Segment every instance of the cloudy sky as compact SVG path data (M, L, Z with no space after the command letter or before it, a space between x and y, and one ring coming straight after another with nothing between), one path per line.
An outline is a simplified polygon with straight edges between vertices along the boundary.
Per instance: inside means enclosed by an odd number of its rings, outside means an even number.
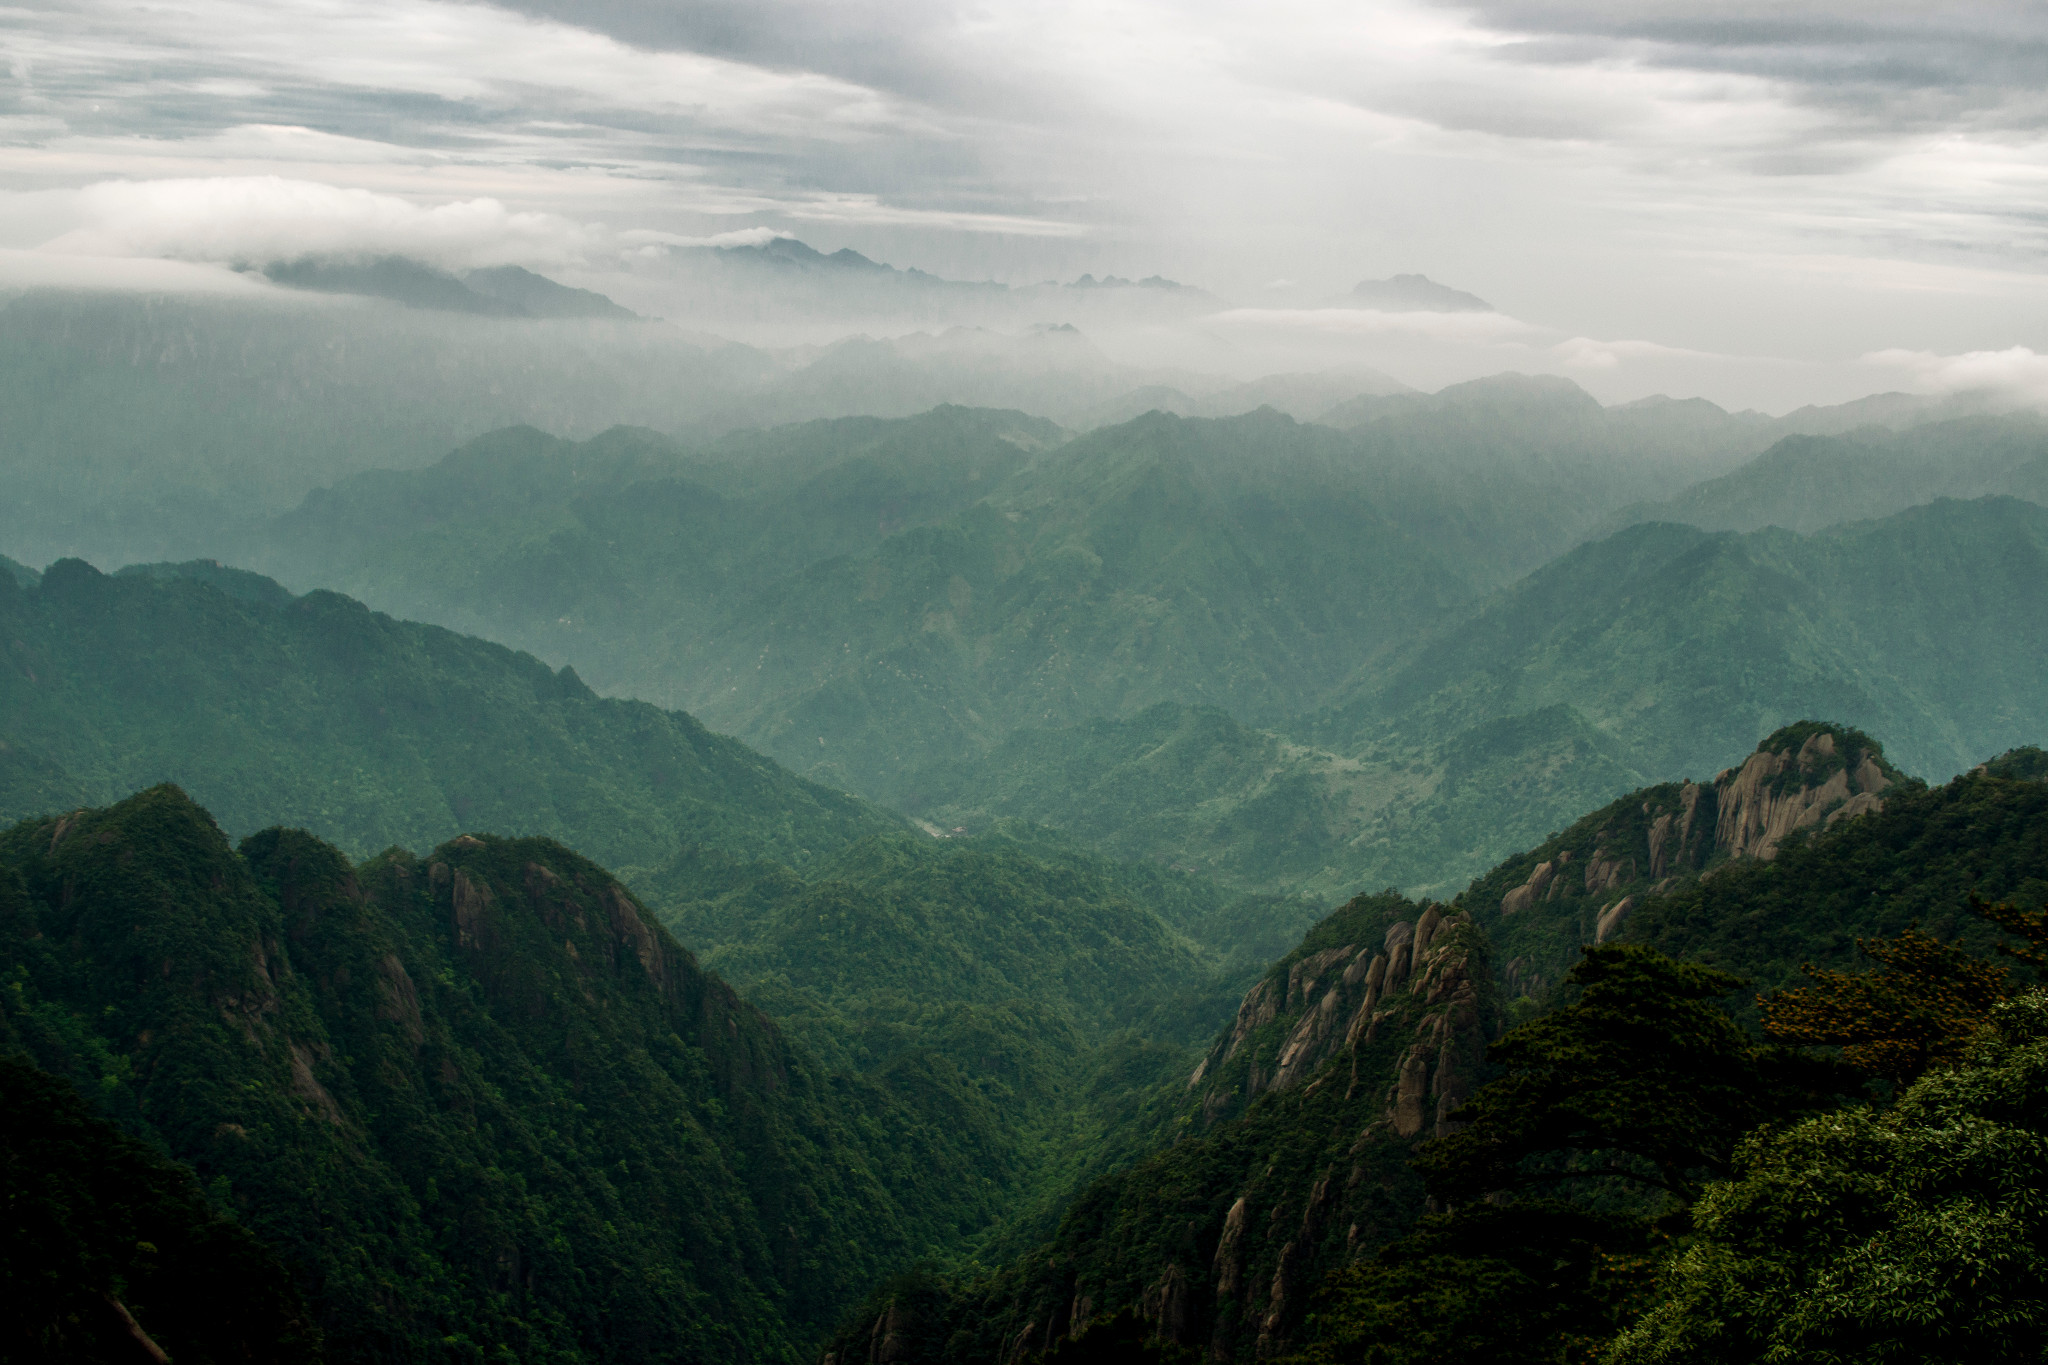
M1464 6L1388 0L1157 3L1153 0L517 0L507 5L421 0L79 0L0 9L0 248L77 256L222 260L290 250L403 249L453 265L514 261L571 276L602 272L634 249L768 228L948 275L1022 282L1089 271L1189 279L1241 306L1241 326L1342 332L1321 309L1356 280L1415 270L1466 289L1572 345L1584 369L1648 354L1731 364L1891 371L1937 385L1959 365L2030 375L2048 342L2048 6L2020 3L1508 0Z

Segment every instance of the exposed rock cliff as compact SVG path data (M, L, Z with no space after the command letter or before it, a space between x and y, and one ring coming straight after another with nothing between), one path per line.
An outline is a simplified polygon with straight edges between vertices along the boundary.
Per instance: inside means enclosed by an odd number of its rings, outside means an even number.
M1076 1201L1052 1246L980 1289L975 1301L921 1317L913 1296L897 1296L834 1344L834 1365L899 1358L986 1361L1011 1365L1089 1331L1129 1331L1134 1317L1146 1338L1200 1350L1214 1360L1259 1360L1291 1350L1322 1277L1406 1229L1424 1208L1423 1190L1407 1164L1414 1143L1454 1128L1458 1111L1482 1077L1485 1044L1494 1026L1492 973L1471 916L1386 895L1360 898L1329 917L1245 996L1234 1024L1218 1037L1189 1082L1187 1138L1089 1189Z
M1722 773L1715 782L1719 797L1715 841L1717 849L1731 856L1771 859L1786 836L1798 829L1829 825L1882 807L1882 793L1897 777L1881 760L1875 746L1838 741L1834 731L1817 728L1794 750L1789 742L1774 747L1768 740L1737 770Z
M1883 807L1886 792L1909 780L1884 760L1880 745L1856 730L1816 722L1803 722L1772 734L1740 766L1724 771L1709 783L1673 783L1638 791L1581 820L1543 845L1504 863L1458 898L1459 908L1473 915L1495 945L1503 983L1514 993L1540 994L1558 980L1585 943L1602 943L1625 933L1629 918L1646 899L1734 859L1771 860L1788 838L1802 831L1820 831Z

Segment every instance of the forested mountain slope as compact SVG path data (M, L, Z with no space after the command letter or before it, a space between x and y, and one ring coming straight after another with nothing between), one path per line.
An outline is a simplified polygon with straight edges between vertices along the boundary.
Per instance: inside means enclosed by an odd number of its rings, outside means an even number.
M246 833L280 818L310 828L358 857L395 843L420 849L472 827L569 838L615 866L652 865L695 843L798 863L899 822L859 800L804 781L681 713L597 697L574 676L499 646L387 617L327 591L294 598L268 579L204 564L105 575L76 560L56 563L32 589L0 574L0 715L0 814L14 818L108 800L146 784L173 779L213 806L228 829Z
M1772 529L1743 535L1648 523L1575 550L1494 598L1468 620L1440 633L1391 675L1363 677L1310 727L1318 742L1344 753L1384 736L1442 735L1486 721L1566 704L1615 741L1640 771L1661 776L1710 770L1730 761L1734 737L1764 734L1803 715L1826 714L1888 737L1888 752L1907 770L1944 775L2036 738L2048 713L2048 690L2035 663L2048 641L2048 509L2007 497L1964 502L1943 500L1875 522L1852 523L1806 537Z
M1641 490L1681 487L1782 431L1681 402L1606 409L1565 383L1503 376L1428 396L1396 395L1344 433L1266 413L1215 422L1153 415L1076 439L1019 414L945 408L900 422L856 419L747 433L688 449L648 433L617 432L581 446L514 431L476 442L427 472L365 475L314 497L276 527L264 561L296 582L341 584L369 599L570 661L599 688L683 704L794 768L950 828L1014 817L1052 824L1117 852L1200 870L1246 887L1340 895L1367 884L1448 889L1585 808L1645 782L1720 767L1780 724L1820 712L1887 734L1903 767L1940 776L2031 737L2045 701L2024 661L2041 643L2038 515L2014 501L1929 505L1819 532L1728 535L1648 523L1566 550ZM2024 453L2032 427L2018 419L1975 419L1850 438L1931 464L1963 446Z
M1905 771L1945 776L2048 730L2048 692L2033 661L2048 645L2048 513L2035 504L1990 497L1967 503L1946 501L1808 536L1773 530L1742 535L1647 523L1579 548L1418 640L1406 656L1365 672L1323 712L1259 731L1218 710L1165 704L1126 719L1011 732L979 766L933 764L916 775L906 807L948 826L1016 816L1072 829L1128 856L1158 859L1257 887L1309 887L1326 894L1387 883L1443 894L1513 849L1538 842L1576 812L1658 779L1714 770L1739 759L1753 740L1807 714L1832 714L1896 739L1890 752Z
M174 788L160 786L107 809L21 823L0 840L0 883L9 899L0 1023L9 1049L23 1049L193 1168L203 1186L281 1256L308 1297L332 1361L455 1358L498 1350L556 1360L790 1360L892 1261L950 1242L970 1172L950 1168L874 1087L826 1075L673 940L627 892L597 867L549 841L460 838L421 860L398 851L357 867L303 832L267 831L233 850L205 812Z
M1112 862L1071 848L997 834L938 840L919 834L865 840L802 877L773 865L679 865L641 880L671 929L817 1056L869 1079L977 1154L987 1226L975 1229L976 1254L1037 1235L1084 1176L1118 1166L1170 1131L1171 1107L1159 1103L1251 979L1322 913L1304 900L1231 896L1201 879Z
M1408 1162L1460 1126L1464 1103L1497 1072L1485 1049L1507 1023L1559 1004L1558 974L1602 939L1651 943L1682 958L1741 968L1763 990L1796 982L1802 962L1855 966L1857 937L1897 932L1911 920L1986 950L1992 934L1964 912L1969 892L2032 906L2048 895L2048 785L2039 751L2017 752L1935 789L1902 777L1865 734L1811 721L1774 733L1742 764L1710 782L1645 789L1588 815L1548 842L1503 863L1448 906L1363 896L1327 918L1252 988L1181 1091L1179 1140L1084 1192L1045 1244L982 1276L895 1281L835 1338L837 1361L867 1360L888 1339L903 1361L1010 1362L1100 1349L1116 1359L1267 1360L1317 1343L1333 1277L1366 1266L1378 1248L1410 1232L1424 1209L1423 1177ZM1416 1333L1395 1359L1429 1360L1428 1342L1470 1327L1474 1307L1517 1283L1487 1281L1470 1261L1444 1258L1393 1282L1410 1303L1388 1320ZM1453 1257L1513 1256L1518 1224L1504 1216L1493 1243L1453 1252ZM1427 1331L1411 1315L1431 1302L1445 1315ZM1630 1265L1621 1243L1609 1242L1611 1272ZM1561 1205L1539 1213L1563 1229L1574 1215ZM1574 1273L1558 1262L1553 1299ZM1611 1214L1636 1207L1610 1190Z
M1319 1283L1331 1270L1406 1230L1425 1208L1421 1183L1406 1166L1413 1148L1482 1074L1484 1046L1497 1018L1484 944L1467 921L1389 895L1360 898L1329 917L1256 985L1192 1083L1180 1082L1180 1138L1124 1172L1104 1177L1075 1201L1049 1242L981 1278L893 1285L840 1333L827 1360L868 1360L886 1337L899 1340L895 1360L1006 1363L1033 1357L1124 1313L1142 1318L1144 1334L1195 1359L1250 1360L1280 1355L1296 1340ZM1247 1081L1305 1025L1317 1040L1293 1051L1305 1064L1238 1114Z
M802 770L880 798L902 799L906 770L975 755L1013 728L1127 717L1161 701L1212 705L1263 724L1312 707L1345 678L1566 547L1612 509L1726 468L1750 451L1661 436L1656 419L1617 417L1568 383L1504 376L1452 388L1421 406L1347 434L1266 412L1216 421L1151 415L1076 439L1019 414L945 409L894 422L839 420L735 436L688 450L628 432L579 446L508 432L474 443L431 470L358 477L312 497L245 553L292 585L337 587L386 608L487 634L575 666L600 689L684 706ZM1698 425L1689 409L1673 413L1674 431Z
M1737 470L1702 482L1665 501L1626 508L1611 519L1606 529L1647 521L1679 522L1709 530L1755 531L1769 525L1808 533L1846 522L1884 517L1941 498L1970 499L1999 494L2048 503L2048 425L2036 414L2024 413L2001 417L1960 418L1892 431L1874 426L1844 435L1801 435L1782 440Z
M0 1055L0 1310L0 1354L12 1361L114 1362L145 1358L150 1349L201 1365L238 1361L309 1362L319 1359L320 1337L287 1273L268 1249L209 1201L191 1173L90 1108L69 1083L16 1056ZM12 884L0 888L0 919L11 937L25 911Z

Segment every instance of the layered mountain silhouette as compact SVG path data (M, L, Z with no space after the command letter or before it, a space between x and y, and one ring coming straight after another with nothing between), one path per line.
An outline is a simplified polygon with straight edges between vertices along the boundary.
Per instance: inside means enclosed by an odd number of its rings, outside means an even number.
M1493 312L1493 306L1475 295L1435 282L1420 274L1398 274L1382 280L1364 281L1353 287L1348 300L1355 306L1389 312Z
M476 269L457 274L399 255L366 259L308 257L268 264L262 272L275 283L316 292L355 295L383 299L421 309L517 318L630 320L639 316L595 291L573 288L513 265Z

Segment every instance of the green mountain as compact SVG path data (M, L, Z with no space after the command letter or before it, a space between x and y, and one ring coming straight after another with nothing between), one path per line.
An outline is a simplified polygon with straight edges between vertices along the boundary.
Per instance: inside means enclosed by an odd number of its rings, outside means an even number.
M421 860L398 850L358 866L302 831L266 830L234 849L205 813L174 787L157 787L111 807L21 823L0 839L0 887L12 886L0 1021L9 1049L23 1049L194 1171L210 1199L277 1252L306 1296L333 1360L481 1359L503 1350L553 1360L790 1360L891 1264L952 1243L977 1201L976 1169L957 1165L950 1131L925 1129L877 1086L823 1071L682 948L604 871L551 841L461 837Z
M1172 1116L1157 1100L1229 1011L1240 989L1322 913L1307 901L1232 897L1197 879L1093 857L1020 831L965 839L904 835L867 839L801 877L779 866L719 864L696 858L641 881L669 927L815 1055L890 1092L906 1112L927 1110L934 1129L950 1129L973 1154L983 1225L974 1240L977 1254L1042 1231L1084 1177L1120 1165L1149 1147Z
M1803 715L1828 714L1889 738L1890 754L1908 770L1954 774L1992 753L2035 740L2048 701L2030 657L2048 638L2048 598L2039 591L2048 558L2048 510L2008 497L1937 502L1875 522L1852 523L1806 537L1773 529L1744 535L1649 523L1581 547L1503 592L1458 627L1442 633L1387 677L1362 679L1311 727L1316 740L1343 752L1384 735L1450 734L1476 723L1567 704L1619 745L1641 771L1658 776L1710 770L1729 760L1734 739L1764 734Z
M1624 509L1610 520L1609 530L1638 522L1678 522L1709 530L1755 531L1770 526L1810 533L1843 523L1885 517L1940 498L1973 499L1994 494L2048 503L2048 425L2032 414L1998 417L1962 418L1893 431L1871 426L1846 435L1803 435L1786 438L1735 471L1699 483L1671 499Z
M209 1202L190 1172L91 1110L69 1084L14 1056L0 1055L0 1341L0 1351L11 1361L108 1363L166 1357L205 1363L254 1360L309 1361L319 1359L319 1336L284 1269L262 1244ZM11 939L27 928L17 883L0 884L0 916Z
M1024 818L1129 856L1195 869L1247 888L1335 895L1386 883L1446 891L1584 809L1643 783L1721 766L1772 729L1806 714L1835 714L1888 736L1905 767L1940 775L2033 737L2042 700L2023 661L2039 633L2030 578L2039 528L2026 504L1930 505L1802 536L1766 530L1733 537L1650 523L1572 547L1651 488L1676 489L1778 442L1735 480L1829 442L1906 451L1923 466L1980 447L2011 466L2039 441L2026 418L1976 419L1845 438L1782 440L1787 423L1827 426L1829 412L1771 423L1670 400L1605 409L1568 383L1502 376L1429 395L1390 394L1350 431L1298 424L1270 412L1217 421L1151 415L1076 439L1020 414L944 408L906 420L849 419L752 432L693 448L629 430L577 445L518 430L477 441L427 472L365 474L309 499L253 554L290 582L335 584L376 605L504 640L575 667L599 689L683 706L807 775L885 802L946 830Z
M247 833L280 818L310 829L359 857L396 843L420 849L474 827L569 838L614 866L655 865L696 844L799 864L899 822L857 800L801 780L680 713L597 697L575 677L499 646L388 618L327 591L295 598L266 578L205 563L134 570L110 577L75 559L54 564L32 588L0 574L0 637L8 653L0 674L0 818L109 801L142 785L175 780L216 811L227 829Z
M936 826L976 828L1004 818L1023 819L1069 831L1121 856L1194 871L1240 886L1338 896L1363 883L1441 890L1509 848L1541 838L1562 811L1579 809L1644 780L1628 754L1567 705L1482 723L1438 743L1391 736L1353 756L1292 741L1277 732L1246 727L1215 708L1162 703L1126 720L1096 720L1062 730L1019 729L1006 737L977 765L936 765L913 775L909 808Z
M1570 545L1610 510L1734 465L1748 437L1668 449L1660 416L1618 418L1571 385L1506 376L1450 389L1348 434L1264 412L1215 421L1154 415L1075 439L1016 413L943 409L893 423L846 419L746 434L688 450L628 432L575 446L516 431L480 440L429 471L359 476L309 499L248 553L287 583L337 587L382 608L489 635L575 666L600 689L685 707L802 771L884 800L909 801L912 773L976 757L1013 730L1129 718L1160 702L1214 706L1259 725L1314 708L1346 680Z
M1417 641L1406 656L1365 672L1320 713L1256 730L1215 709L1163 704L1133 717L1011 732L978 765L931 763L909 785L905 809L948 828L1007 817L1035 820L1083 835L1120 854L1189 867L1240 885L1337 893L1387 883L1441 895L1585 809L1650 781L1727 765L1749 740L1808 714L1834 714L1895 739L1891 752L1905 769L1944 775L2039 736L2048 704L2032 655L2048 643L2048 512L2034 504L1996 497L1968 503L1946 501L1804 537L1776 529L1743 535L1645 523L1575 550Z
M1494 1074L1485 1047L1507 1023L1556 1004L1558 979L1584 946L1607 940L1648 943L1688 959L1741 968L1764 990L1795 982L1801 962L1853 967L1858 936L1893 933L1910 921L1986 950L1993 935L1963 912L1968 892L2034 906L2048 897L2048 765L2035 750L2014 753L1934 789L1901 776L1870 738L1848 727L1808 722L1773 733L1740 767L1707 783L1647 788L1588 815L1539 847L1504 862L1448 905L1418 905L1393 894L1358 898L1315 927L1253 987L1178 1094L1177 1140L1082 1192L1044 1243L980 1275L895 1280L882 1287L835 1337L836 1360L872 1359L891 1338L900 1361L996 1362L1110 1350L1103 1358L1249 1360L1282 1357L1315 1341L1328 1288L1415 1226L1426 1205L1421 1178L1408 1164L1420 1144L1458 1130L1465 1101ZM1422 1293L1451 1323L1499 1286L1441 1278ZM1428 1359L1425 1336L1402 1359Z
M1336 1267L1406 1230L1425 1209L1424 1192L1407 1159L1483 1073L1485 1041L1497 1020L1484 943L1468 921L1388 895L1360 898L1329 917L1256 984L1180 1096L1179 1138L1127 1170L1103 1177L1073 1202L1050 1240L981 1277L891 1283L837 1335L832 1360L876 1359L885 1340L897 1339L895 1360L976 1362L1024 1359L1126 1313L1143 1319L1144 1336L1218 1360L1265 1359L1295 1342L1320 1281Z
M923 1203L845 1274L856 1277L912 1255L959 1256L1045 1228L1077 1182L1140 1153L1169 1117L1153 1097L1229 1011L1238 990L1320 913L1310 902L1228 894L1200 877L1112 862L1027 824L973 838L934 838L853 799L803 781L679 713L595 697L575 679L497 646L380 616L330 592L294 597L270 579L208 562L140 567L112 576L63 560L28 588L0 582L0 636L13 644L0 764L13 814L75 810L125 783L172 777L222 803L237 833L260 825L267 800L361 858L396 841L422 850L445 838L423 871L401 847L353 869L325 844L314 847L332 879L404 889L477 844L463 824L575 836L630 867L642 902L788 1031L829 1081L833 1122L868 1126L816 1140L922 1173L897 1197ZM598 885L595 868L529 839L524 887L541 873ZM527 961L534 953L595 951L527 938L515 945L519 973L543 972L536 1010L568 979ZM804 1333L776 1291L765 1290L758 1332ZM248 875L216 869L225 883L264 882L267 833L243 843ZM383 933L416 943L425 929L387 895ZM207 816L192 807L178 846L220 840ZM294 913L291 895L274 888L236 914ZM90 1023L76 990L38 975L38 988ZM126 1065L84 1036L66 1044L101 1059L96 1077ZM368 970L295 959L297 977ZM392 948L420 982L445 969ZM48 816L21 827L20 840L53 838Z

